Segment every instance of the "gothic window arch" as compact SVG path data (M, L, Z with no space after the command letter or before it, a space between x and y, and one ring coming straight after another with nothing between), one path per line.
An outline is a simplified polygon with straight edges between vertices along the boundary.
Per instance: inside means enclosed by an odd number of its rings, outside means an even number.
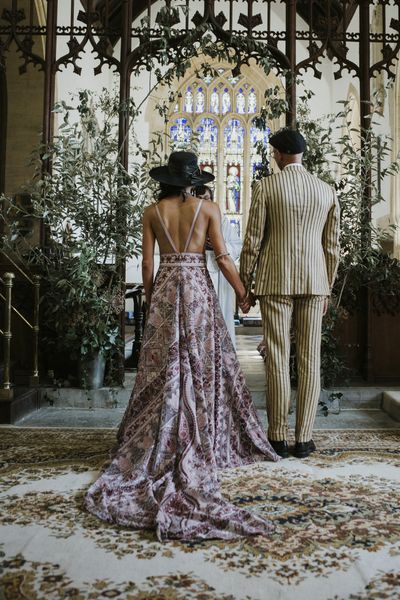
M261 162L254 145L261 141L268 147L269 130L263 131L256 128L253 122L254 118L259 112L264 99L263 91L249 76L241 75L233 77L229 68L219 67L216 77L207 76L203 78L194 75L186 80L178 90L177 99L171 107L167 133L170 139L171 149L193 149L199 156L200 167L214 173L215 178L214 187L215 197L219 204L222 212L228 216L232 224L242 237L248 208L250 204L251 185L256 166Z

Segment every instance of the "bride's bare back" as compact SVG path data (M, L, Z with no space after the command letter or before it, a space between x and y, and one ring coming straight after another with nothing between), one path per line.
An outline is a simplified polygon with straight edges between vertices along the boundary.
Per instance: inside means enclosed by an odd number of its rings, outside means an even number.
M191 227L201 200L192 196L187 196L184 202L181 197L172 197L161 200L157 206L159 213L178 252L183 252L190 233ZM216 244L215 248L221 247L220 253L225 252L225 244L220 229L220 220L219 209L208 200L202 202L201 210L198 214L186 252L203 253L207 234L209 235L209 229L215 229L214 236ZM160 249L160 254L174 252L158 217L156 207L151 207L150 223Z
M218 205L210 201L203 201L187 194L184 202L182 196L173 196L163 199L156 205L152 205L145 210L143 218L142 265L143 282L145 289L147 301L150 301L153 283L154 255L155 242L157 241L160 249L160 254L169 254L175 252L174 245L178 252L204 253L206 237L208 237L217 257L221 256L218 262L222 272L234 289L240 302L244 302L246 291L240 279L234 263L227 254L225 242L221 230L221 214ZM203 202L197 216L191 237L190 233L194 218L200 202ZM161 222L160 216L173 243L171 244ZM184 249L190 235L189 245Z

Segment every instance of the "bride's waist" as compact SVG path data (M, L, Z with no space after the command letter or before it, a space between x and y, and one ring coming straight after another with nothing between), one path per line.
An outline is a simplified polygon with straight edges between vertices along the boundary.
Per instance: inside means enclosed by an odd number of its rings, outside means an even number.
M204 254L200 253L168 253L160 255L160 266L199 266L206 267L206 259Z

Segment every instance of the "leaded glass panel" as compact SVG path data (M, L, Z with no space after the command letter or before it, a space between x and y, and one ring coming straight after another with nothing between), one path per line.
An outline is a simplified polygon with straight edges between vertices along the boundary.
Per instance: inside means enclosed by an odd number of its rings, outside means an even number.
M228 121L228 125L224 129L224 142L225 148L229 154L235 154L242 151L244 147L244 127L238 119L231 119Z
M256 94L253 88L252 88L249 93L248 98L248 113L252 114L256 112L257 110L257 101Z
M225 114L231 110L231 99L229 90L226 87L222 95L222 113Z
M192 88L189 86L187 89L185 96L184 104L184 108L185 112L189 112L189 113L193 111L193 95Z
M242 114L246 113L245 112L245 96L242 88L240 88L236 96L236 107L237 113Z
M170 129L171 144L174 149L185 149L189 144L191 140L192 130L186 118L177 118L174 122Z
M212 113L218 113L219 111L219 96L216 86L211 93L210 102L210 109Z
M203 88L199 87L197 91L196 98L196 113L200 113L204 112L205 108L205 96Z

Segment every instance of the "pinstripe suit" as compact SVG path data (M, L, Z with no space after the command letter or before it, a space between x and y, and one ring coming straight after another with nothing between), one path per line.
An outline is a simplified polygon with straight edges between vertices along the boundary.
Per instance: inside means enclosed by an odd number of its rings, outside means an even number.
M286 166L281 172L255 183L245 238L240 263L240 275L246 288L250 291L255 269L255 295L259 297L266 345L268 437L273 440L287 439L287 419L290 397L289 361L290 341L290 325L293 315L295 321L298 371L298 386L296 416L296 441L303 442L311 439L320 390L320 352L321 328L324 300L330 293L337 270L339 255L339 208L334 189L308 172L303 166L291 164Z

